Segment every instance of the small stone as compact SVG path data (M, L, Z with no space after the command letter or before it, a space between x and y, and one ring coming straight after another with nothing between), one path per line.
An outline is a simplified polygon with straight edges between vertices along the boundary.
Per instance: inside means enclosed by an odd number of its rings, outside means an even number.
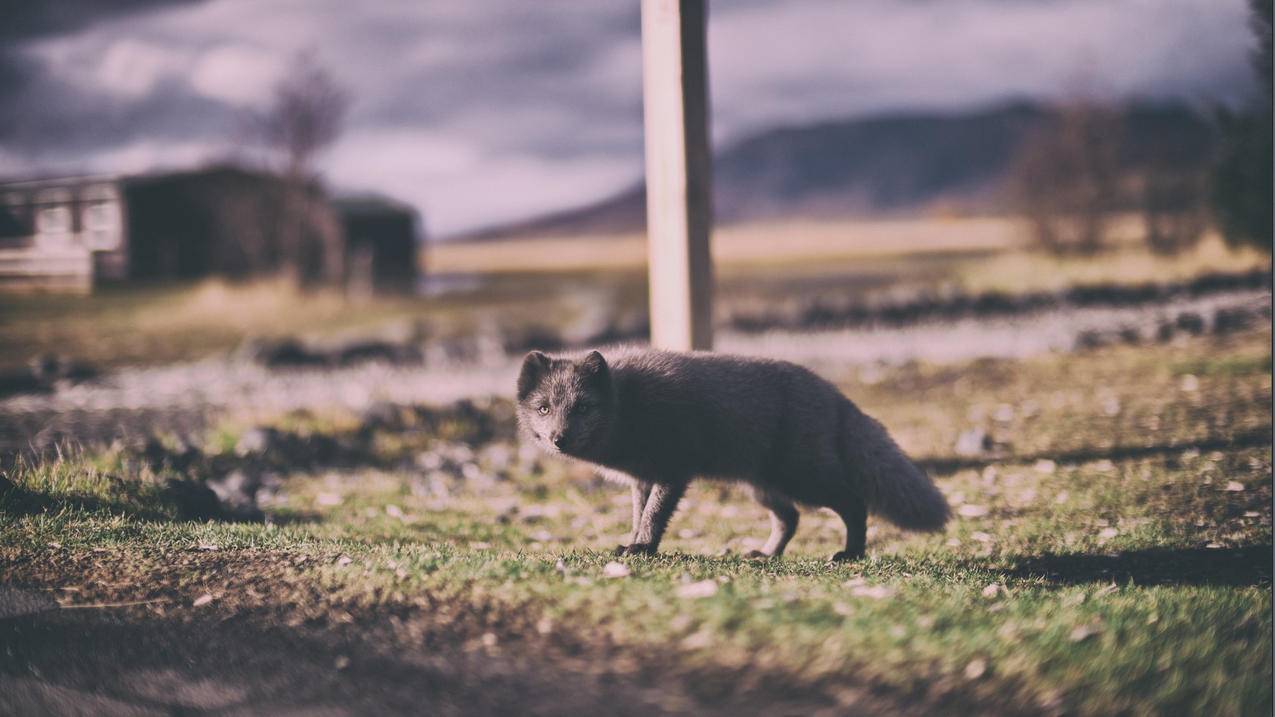
M1070 641L1078 643L1086 640L1096 635L1101 633L1102 629L1100 625L1092 624L1078 626L1072 630L1069 636Z
M1035 462L1033 467L1036 472L1047 475L1056 472L1057 465L1055 461L1048 459L1041 459Z
M1121 404L1118 398L1112 397L1107 399L1103 403L1103 411L1106 416L1113 417L1118 415L1121 411Z
M603 569L603 576L609 578L623 578L631 575L631 571L625 564L615 561L611 561L606 564Z
M979 428L971 428L959 434L953 449L956 454L961 456L972 457L980 456L992 450L992 441L987 432Z
M712 645L713 641L712 635L708 631L700 630L688 636L682 640L682 647L693 650L703 649Z
M349 565L354 561L348 556L342 555L337 559L336 564L340 567L344 567Z
M277 432L270 428L258 427L244 432L236 443L235 452L240 457L257 454L264 454L274 446Z
M495 647L498 643L498 638L494 633L489 632L482 634L481 641L485 647Z
M877 600L888 598L893 596L894 592L890 587L881 585L875 586L856 586L851 589L851 595L855 597L859 597Z
M1187 374L1182 377L1180 384L1181 390L1185 392L1196 392L1199 388L1199 378L1192 374Z
M342 503L343 499L340 494L328 492L323 492L316 495L316 505L329 507L339 505Z
M1245 490L1245 486L1241 483L1237 481L1228 481L1225 488L1226 492L1241 492Z
M334 667L338 670L343 670L347 668L350 664L350 658L341 654L340 656L336 657L334 661Z
M201 607L210 604L214 599L212 595L208 593L205 593L193 601L192 606L195 607Z
M1005 587L997 583L991 583L982 590L982 595L984 598L993 599L997 597L1005 592Z
M718 583L714 580L710 579L681 585L675 590L677 597L685 599L699 599L711 597L717 593L718 589Z
M1101 530L1098 535L1102 540L1111 539L1117 536L1119 532L1116 528L1112 527L1108 527Z
M976 658L968 663L964 670L964 676L970 680L975 680L980 678L986 673L987 665L986 661L980 658Z
M987 507L985 506L973 504L966 504L959 507L957 513L963 517L973 518L987 515L989 511Z

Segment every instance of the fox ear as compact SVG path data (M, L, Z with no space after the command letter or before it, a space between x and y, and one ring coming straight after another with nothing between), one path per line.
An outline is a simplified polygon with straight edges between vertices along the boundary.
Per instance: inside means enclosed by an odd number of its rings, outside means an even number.
M578 370L581 375L587 378L598 381L606 381L609 377L609 370L605 358L596 350L591 352L583 359L578 363Z
M550 369L551 361L548 356L538 350L528 353L523 362L517 383L517 400L525 399L539 384L544 375Z

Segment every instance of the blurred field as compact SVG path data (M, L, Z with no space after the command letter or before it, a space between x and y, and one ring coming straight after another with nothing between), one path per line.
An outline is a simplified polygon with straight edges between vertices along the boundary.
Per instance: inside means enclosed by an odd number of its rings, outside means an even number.
M91 296L7 296L0 300L0 370L19 368L37 354L55 352L97 365L160 364L232 350L249 337L385 333L400 336L418 331L442 337L481 330L509 331L535 327L561 328L583 320L641 323L646 310L645 248L641 236L436 245L425 258L430 273L473 277L474 281L452 292L433 296L350 299L334 292L300 292L278 281L242 285L213 281L202 284L104 290ZM1270 259L1250 250L1232 250L1212 235L1191 252L1172 257L1153 256L1138 240L1136 222L1121 223L1115 248L1097 257L1061 259L1028 249L1015 222L998 217L861 222L764 224L726 227L715 234L718 319L737 307L826 299L860 301L922 293L1026 292L1100 283L1133 284L1182 280L1212 272L1237 272L1268 266Z
M1216 234L1209 234L1197 249L1172 258L1153 255L1142 246L1140 220L1125 216L1112 227L1113 250L1098 258L1060 259L1031 250L1020 221L1006 216L821 222L801 221L731 225L714 230L713 253L716 267L724 278L755 273L852 271L916 260L929 264L937 260L951 265L950 280L966 290L1020 290L1054 288L1074 282L1136 282L1177 279L1208 271L1238 271L1262 265L1266 258L1255 251L1228 249ZM601 271L644 271L646 245L643 235L529 239L458 244L438 244L431 247L426 258L428 271L445 273L561 273ZM989 267L986 260L992 255L1002 260ZM906 281L907 268L899 265L898 273ZM1023 269L1047 269L1044 275Z
M434 425L361 424L357 416L307 412L277 416L272 426L340 445L358 435L374 449L364 460L284 469L265 524L190 521L166 485L197 472L117 446L16 468L0 488L0 587L19 587L45 601L46 611L6 621L0 671L15 677L0 695L0 711L18 713L35 705L196 710L296 708L406 713L738 713L1267 714L1271 711L1271 333L1264 330L1037 358L835 371L829 375L929 467L957 513L944 534L914 537L873 519L867 560L843 566L824 562L842 540L837 518L808 510L787 558L762 563L738 558L767 535L765 513L740 492L697 485L672 524L663 555L607 566L628 522L627 491L552 460L498 472L490 462L508 446L508 404L491 404L494 432L475 414ZM216 462L243 463L243 425L225 424L205 441ZM996 449L977 458L953 454L955 437L968 426L986 429ZM430 468L460 450L475 468ZM88 654L75 648L87 635L99 647Z

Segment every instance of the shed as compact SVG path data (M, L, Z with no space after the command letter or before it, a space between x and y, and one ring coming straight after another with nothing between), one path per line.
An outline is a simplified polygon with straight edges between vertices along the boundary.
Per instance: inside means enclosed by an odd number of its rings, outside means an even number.
M339 197L332 202L340 220L345 238L344 257L346 286L351 292L369 294L375 292L411 293L415 291L420 271L420 247L425 238L418 211L409 205L377 194L360 194Z

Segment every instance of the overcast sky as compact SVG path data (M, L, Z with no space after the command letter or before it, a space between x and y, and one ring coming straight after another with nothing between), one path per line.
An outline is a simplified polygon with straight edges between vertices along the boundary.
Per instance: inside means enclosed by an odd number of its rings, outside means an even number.
M642 169L639 14L637 0L361 0L0 0L0 175L87 171L126 172L185 167L232 154L244 111L263 103L291 58L308 49L348 88L353 98L346 133L322 162L328 180L339 188L381 191L419 206L432 233L453 232L590 201L633 183ZM1236 102L1251 90L1246 2L1241 0L719 0L711 4L709 47L714 139L718 145L765 127L904 109L960 110L1012 97L1058 97L1081 88L1113 95L1182 99L1193 103Z

